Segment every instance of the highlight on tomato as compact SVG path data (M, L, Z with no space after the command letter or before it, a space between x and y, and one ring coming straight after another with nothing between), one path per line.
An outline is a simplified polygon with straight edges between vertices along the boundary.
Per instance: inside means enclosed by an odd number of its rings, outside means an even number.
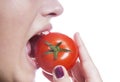
M35 52L35 56L38 67L41 67L44 71L48 73L52 73L53 68L57 65L62 65L68 70L72 68L76 61L78 57L78 50L77 46L73 40L71 38L64 34L56 32L50 32L50 33L45 35L44 33L37 41L35 45L35 49L34 47Z

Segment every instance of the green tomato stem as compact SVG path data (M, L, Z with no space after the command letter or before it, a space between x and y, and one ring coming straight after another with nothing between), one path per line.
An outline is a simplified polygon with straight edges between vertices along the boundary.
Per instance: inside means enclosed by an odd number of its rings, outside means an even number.
M46 45L50 47L50 51L49 49L46 53L45 51L45 54L53 54L54 60L57 60L58 56L58 53L61 52L70 52L70 50L62 48L60 48L60 44L61 46L62 42L57 43L55 46L48 42L45 42Z

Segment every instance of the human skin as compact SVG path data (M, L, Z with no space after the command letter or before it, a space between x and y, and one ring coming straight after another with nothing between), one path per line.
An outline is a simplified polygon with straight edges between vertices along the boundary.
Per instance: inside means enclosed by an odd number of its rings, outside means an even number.
M34 82L34 79L36 67L34 62L33 62L32 58L29 57L28 54L30 52L30 48L26 46L30 38L34 36L35 34L39 33L39 34L44 31L49 31L51 28L50 19L59 15L63 12L63 9L59 2L56 0L0 0L0 82Z

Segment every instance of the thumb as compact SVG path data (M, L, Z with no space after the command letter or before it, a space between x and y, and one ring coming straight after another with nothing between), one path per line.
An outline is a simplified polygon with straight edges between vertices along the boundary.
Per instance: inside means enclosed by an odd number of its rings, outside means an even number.
M70 78L67 72L67 71L64 66L59 65L55 67L53 71L53 82L71 82Z

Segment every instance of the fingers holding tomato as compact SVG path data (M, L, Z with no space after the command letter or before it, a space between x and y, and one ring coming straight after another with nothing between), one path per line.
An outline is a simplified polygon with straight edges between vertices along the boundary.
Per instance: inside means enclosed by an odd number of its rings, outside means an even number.
M56 32L52 32L46 35L41 36L37 41L35 45L34 51L35 49L35 55L36 61L39 67L41 67L44 71L48 73L52 73L53 68L58 65L62 65L68 70L72 68L76 61L78 57L78 49L74 41L69 37L64 34L63 34Z

